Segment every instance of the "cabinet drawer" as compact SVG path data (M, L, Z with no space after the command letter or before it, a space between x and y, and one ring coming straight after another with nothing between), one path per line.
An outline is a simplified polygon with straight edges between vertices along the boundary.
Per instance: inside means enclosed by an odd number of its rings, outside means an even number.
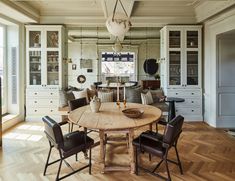
M179 114L182 115L201 115L202 114L202 110L201 107L194 107L190 108L184 107L186 108L178 107L176 109L176 114L179 115Z
M27 114L28 115L54 115L58 114L58 108L29 108L26 110Z
M200 97L196 98L192 98L188 97L185 98L184 96L185 101L184 102L176 103L176 107L192 107L197 106L197 107L201 106L202 102L201 103L201 98Z
M188 97L201 96L201 91L199 90L179 90L175 89L177 90L168 90L167 92L167 96L170 97L182 97L180 98Z
M32 107L42 106L47 107L58 107L59 103L59 99L49 99L51 98L47 99L31 99L33 98L27 100L27 106L29 107L33 106Z
M59 97L59 95L58 91L49 91L51 90L45 91L38 91L34 90L36 91L29 90L31 91L27 91L27 97Z

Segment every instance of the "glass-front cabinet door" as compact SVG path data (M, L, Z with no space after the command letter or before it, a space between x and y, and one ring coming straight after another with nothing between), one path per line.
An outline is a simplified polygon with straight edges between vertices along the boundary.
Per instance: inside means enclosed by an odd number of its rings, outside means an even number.
M29 51L29 84L32 85L41 85L42 78L41 69L41 51L35 50L31 50L33 51Z
M186 31L186 37L187 41L186 39L187 47L188 48L198 48L198 42L199 44L198 39L198 31Z
M59 85L59 51L47 51L47 85Z
M41 71L42 65L42 48L41 50L42 43L41 41L42 31L37 31L31 30L33 31L29 31L28 36L28 49L29 47L28 56L27 54L29 61L29 84L32 85L41 85L42 81L42 75Z
M169 39L169 48L181 48L181 31L179 31L175 30L177 31L169 31L169 35L168 33Z
M47 39L47 48L58 48L59 46L59 32L57 31L47 31L46 35Z
M199 83L199 58L198 51L187 51L186 60L187 62L186 63L187 79L187 85L190 86L197 86Z
M177 86L181 85L181 51L169 51L169 85L172 86Z

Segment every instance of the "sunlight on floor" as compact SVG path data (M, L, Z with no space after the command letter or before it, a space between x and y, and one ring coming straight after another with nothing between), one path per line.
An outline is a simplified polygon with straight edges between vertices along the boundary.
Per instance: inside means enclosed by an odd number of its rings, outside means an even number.
M42 131L44 131L44 127L42 126L37 126L33 125L35 126L29 125L22 125L18 127L17 128L17 129L26 130Z
M40 135L31 134L15 133L8 133L4 135L3 138L6 139L10 139L23 140L36 142L40 140L42 140L40 139L44 136Z

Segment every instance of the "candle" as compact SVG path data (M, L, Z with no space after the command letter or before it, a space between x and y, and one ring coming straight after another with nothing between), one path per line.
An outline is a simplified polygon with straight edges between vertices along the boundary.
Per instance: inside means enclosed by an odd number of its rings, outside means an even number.
M126 94L125 96L126 89L124 84L124 100L126 100Z
M117 101L119 101L119 84L117 82Z

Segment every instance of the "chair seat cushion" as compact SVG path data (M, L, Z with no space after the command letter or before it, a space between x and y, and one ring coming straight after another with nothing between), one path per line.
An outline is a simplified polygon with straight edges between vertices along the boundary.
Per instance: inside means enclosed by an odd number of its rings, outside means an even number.
M67 157L79 152L80 151L84 151L88 148L94 144L94 140L88 136L86 136L86 145L85 142L85 133L82 131L74 131L76 132L69 133L65 135L64 136L64 146L62 148L63 156L66 157Z
M145 152L150 153L157 156L162 157L165 153L166 150L163 146L162 148L162 144L161 142L150 139L149 138L141 137L141 150ZM137 137L137 138L133 140L133 145L138 147L139 149L140 147L140 137Z
M156 102L150 105L154 106L158 108L163 112L168 112L168 105L164 102Z
M163 139L163 134L157 133L159 132L155 132L148 130L142 133L141 134L142 137L148 138L156 141L160 140L161 142Z

